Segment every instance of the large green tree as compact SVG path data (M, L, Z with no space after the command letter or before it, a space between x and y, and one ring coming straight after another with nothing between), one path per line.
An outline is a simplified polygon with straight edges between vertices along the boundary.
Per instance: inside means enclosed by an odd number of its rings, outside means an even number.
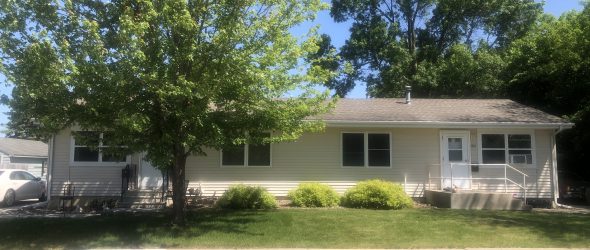
M558 19L548 15L543 17L527 35L513 43L506 57L508 63L506 68L507 84L505 92L508 96L520 102L537 107L557 115L565 116L575 123L575 127L563 133L559 142L563 154L561 165L567 166L570 171L590 178L590 169L587 164L590 160L590 95L590 3L586 2L583 11L565 13Z
M10 104L12 129L25 131L31 135L47 135L74 124L86 130L108 131L117 144L127 146L128 152L146 151L148 160L162 169L170 169L173 186L174 222L184 223L185 185L185 172L187 156L204 153L204 148L217 148L246 143L265 143L294 139L304 132L320 128L322 123L305 121L305 118L327 111L331 105L326 100L328 94L315 92L312 85L324 82L331 73L317 66L317 61L298 60L317 52L319 37L312 31L304 37L295 37L288 31L291 27L313 18L324 5L320 0L246 0L242 1L222 0L9 0L0 2L0 68L14 88ZM284 98L286 93L302 93L292 98ZM271 138L263 137L267 131L276 131Z
M503 51L512 41L525 35L542 11L542 4L531 0L446 0L442 1L428 0L378 0L372 1L332 0L331 14L335 21L340 22L351 20L352 24L350 37L339 51L340 65L352 65L345 76L333 79L326 84L342 97L354 87L356 81L366 81L368 95L375 97L388 97L399 96L405 85L412 85L414 94L423 97L455 96L456 92L461 92L458 97L481 96L490 96L500 80L495 65L501 58L494 54L498 51ZM456 66L458 58L463 58L473 62L472 68L452 81L445 72ZM489 69L484 84L474 72ZM464 86L471 90L466 92L450 89L459 86ZM463 72L455 70L454 74ZM487 86L488 81L492 86Z

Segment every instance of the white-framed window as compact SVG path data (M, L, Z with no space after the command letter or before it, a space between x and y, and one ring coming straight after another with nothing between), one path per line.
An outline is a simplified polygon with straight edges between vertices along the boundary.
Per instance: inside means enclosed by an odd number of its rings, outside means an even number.
M342 165L344 167L391 167L391 136L389 133L371 132L342 132L341 139Z
M221 167L271 167L271 143L265 143L263 144L252 144L238 145L221 150ZM269 137L272 135L269 133L265 133L262 135Z
M108 152L107 148L117 147L122 149L126 146L118 145L110 145L110 138L112 135L108 133L102 133L94 131L73 131L71 138L71 152L70 161L72 165L83 166L101 166L105 165L112 166L121 166L130 162L130 155L122 155ZM76 137L85 139L76 140Z
M533 133L523 132L510 132L506 133L490 132L480 133L480 162L484 164L504 164L506 163L511 164L534 165L534 140Z

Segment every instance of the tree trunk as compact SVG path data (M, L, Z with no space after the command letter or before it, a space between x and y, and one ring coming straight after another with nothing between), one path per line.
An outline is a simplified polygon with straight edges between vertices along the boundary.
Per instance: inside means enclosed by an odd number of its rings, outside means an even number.
M172 170L171 178L173 185L173 223L177 225L185 225L185 207L186 193L185 180L186 176L185 172L186 160L187 158L184 152L176 152L174 164Z

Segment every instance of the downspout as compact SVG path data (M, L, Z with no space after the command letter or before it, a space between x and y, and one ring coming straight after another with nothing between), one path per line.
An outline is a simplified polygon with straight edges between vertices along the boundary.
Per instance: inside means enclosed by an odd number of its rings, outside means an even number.
M564 130L562 126L559 126L559 127L553 134L551 138L552 152L552 173L553 195L552 193L554 206L560 208L573 208L570 206L558 203L559 189L558 181L557 162L556 138L557 134L558 134Z
M49 141L49 148L47 164L47 172L48 170L47 178L47 196L46 194L48 205L49 203L51 198L52 182L53 173L54 159L54 157L55 135L52 135Z

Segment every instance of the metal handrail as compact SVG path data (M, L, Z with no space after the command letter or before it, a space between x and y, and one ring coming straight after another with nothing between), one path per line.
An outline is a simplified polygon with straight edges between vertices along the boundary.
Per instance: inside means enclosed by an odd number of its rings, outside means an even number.
M508 164L504 164L505 166L523 175L527 177L529 177L528 175L521 171L513 167Z
M450 162L450 177L431 177L430 171L429 169L428 176L429 180L428 181L428 188L431 189L431 179L440 179L442 180L447 179L451 179L451 184L452 186L455 180L504 180L504 192L507 193L508 187L508 182L512 183L518 187L523 190L523 198L526 205L527 194L526 179L529 176L523 172L513 167L508 164L482 164L462 163L454 163ZM504 178L482 178L484 177L476 178L471 177L467 178L458 177L458 178L453 176L453 167L455 164L459 165L470 166L475 166L473 165L482 166L503 166L504 170ZM523 177L523 184L521 185L515 181L509 178L507 172L508 168L522 175Z

